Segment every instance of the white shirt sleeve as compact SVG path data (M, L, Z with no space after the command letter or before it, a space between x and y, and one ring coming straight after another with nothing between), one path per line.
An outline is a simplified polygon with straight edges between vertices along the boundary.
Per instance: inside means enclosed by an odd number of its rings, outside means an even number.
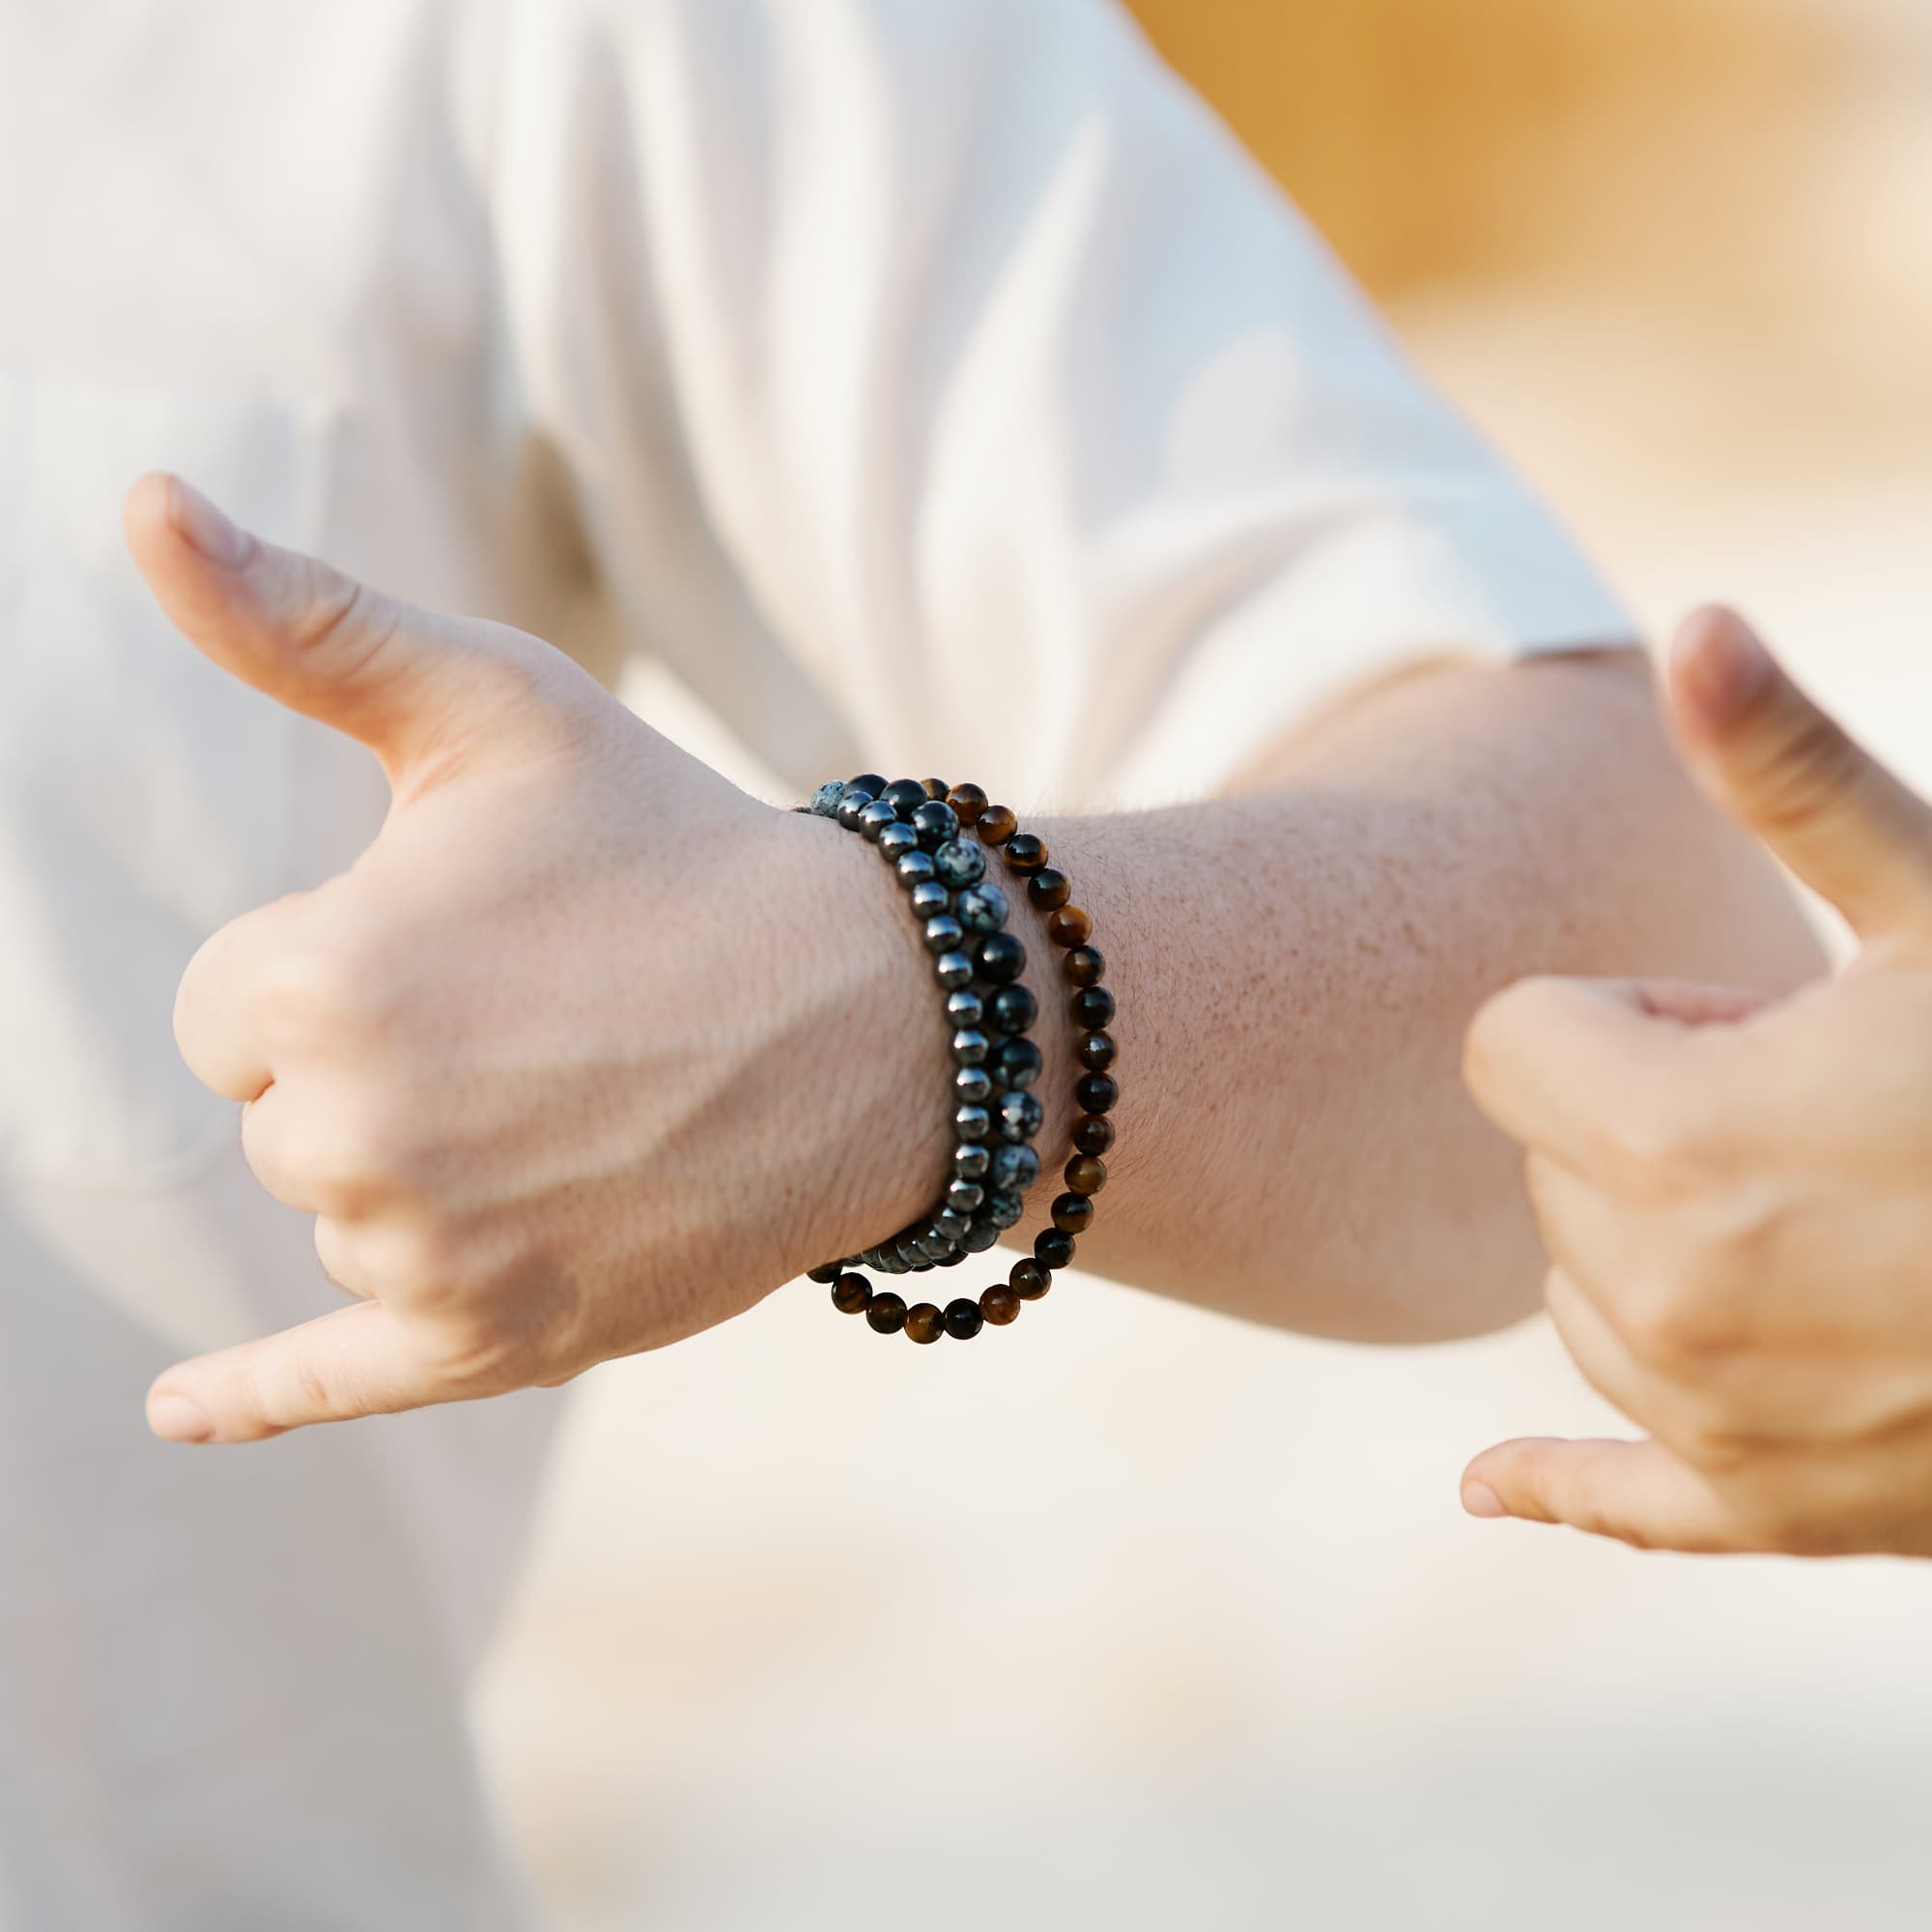
M505 44L490 186L517 381L533 422L562 454L598 570L630 630L721 710L767 760L800 783L853 763L980 777L1016 805L1138 803L1201 793L1269 746L1311 702L1402 659L1445 648L1492 652L1628 640L1630 622L1537 499L1418 378L1320 242L1226 130L1103 0L527 0Z

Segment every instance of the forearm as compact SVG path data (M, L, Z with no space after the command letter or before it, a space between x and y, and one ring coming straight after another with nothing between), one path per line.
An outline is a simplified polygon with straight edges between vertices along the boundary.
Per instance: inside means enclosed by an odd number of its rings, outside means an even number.
M1080 1263L1118 1280L1299 1330L1380 1340L1422 1340L1481 1330L1532 1307L1543 1268L1515 1150L1477 1115L1458 1077L1463 1029L1484 997L1526 972L1641 973L1787 988L1817 970L1817 946L1773 868L1693 793L1669 752L1642 661L1609 656L1431 672L1385 689L1299 740L1254 793L1151 814L1050 822L1039 828L1094 922L1119 1004L1119 1143L1094 1232L1080 1242ZM1065 1145L1064 1028L1043 1026L1049 1120L1042 1147Z

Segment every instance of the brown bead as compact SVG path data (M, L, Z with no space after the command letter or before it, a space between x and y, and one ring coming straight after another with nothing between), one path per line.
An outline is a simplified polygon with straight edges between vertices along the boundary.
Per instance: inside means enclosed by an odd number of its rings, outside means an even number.
M1009 809L1000 805L991 805L982 809L976 821L975 828L982 841L989 845L1002 845L1015 834L1018 822L1016 816Z
M1096 1210L1093 1200L1085 1194L1069 1192L1057 1197L1052 1206L1051 1218L1055 1227L1063 1233L1076 1236L1085 1233L1094 1218Z
M1111 1035L1103 1031L1095 1031L1081 1036L1076 1042L1076 1054L1082 1065L1093 1071L1104 1071L1112 1065L1117 1056L1117 1046Z
M974 826L987 807L987 795L981 787L969 782L953 786L947 795L947 802L951 804L963 826Z
M1004 861L1009 871L1022 875L1035 874L1045 866L1048 854L1046 843L1034 833L1016 832L1005 843Z
M910 1340L920 1345L929 1345L942 1339L947 1333L942 1313L936 1305L929 1303L921 1303L908 1310L904 1331Z
M1051 1286L1051 1274L1037 1261L1030 1258L1015 1262L1009 1272L1009 1283L1014 1293L1026 1300L1035 1300L1046 1295Z
M1100 1155L1110 1151L1114 1143L1116 1130L1112 1121L1103 1116L1090 1115L1080 1121L1073 1131L1073 1143L1080 1154Z
M961 1341L971 1340L980 1332L983 1319L977 1301L962 1297L948 1304L943 1319L949 1334Z
M1075 985L1084 987L1097 983L1104 974L1105 964L1103 953L1090 945L1081 945L1066 952L1063 960L1063 971L1067 980Z
M1084 1113L1101 1115L1111 1112L1118 1100L1119 1085L1112 1076L1106 1073L1089 1072L1081 1076L1075 1083L1074 1095L1076 1104Z
M1063 872L1049 866L1041 868L1028 879L1027 892L1030 903L1040 912L1051 912L1065 905L1070 896L1070 883Z
M950 789L945 781L928 778L922 781L928 801L947 801Z
M979 1304L980 1314L985 1321L996 1325L1007 1325L1016 1319L1022 1307L1021 1297L1009 1286L998 1286L982 1292Z
M1047 922L1048 936L1054 944L1064 948L1084 947L1092 932L1092 918L1081 908L1069 905L1054 912Z
M1080 1155L1069 1161L1064 1172L1066 1186L1075 1194L1089 1196L1095 1194L1105 1186L1108 1171L1099 1156Z
M871 1288L865 1276L855 1273L844 1273L832 1285L831 1295L834 1305L842 1313L855 1314L864 1312L871 1295Z
M870 1326L877 1332L884 1334L895 1333L904 1325L906 1318L906 1305L901 1296L890 1292L882 1292L871 1296L866 1308L866 1317Z

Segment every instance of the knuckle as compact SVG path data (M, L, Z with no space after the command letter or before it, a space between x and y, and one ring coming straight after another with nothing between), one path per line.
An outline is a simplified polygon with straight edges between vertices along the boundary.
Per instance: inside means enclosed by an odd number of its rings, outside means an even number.
M1746 1337L1743 1322L1728 1295L1712 1292L1695 1267L1677 1266L1623 1292L1616 1310L1616 1324L1625 1342L1641 1360L1670 1369L1703 1371L1741 1350Z
M1773 835L1799 830L1836 810L1861 776L1865 756L1848 735L1823 713L1807 703L1794 704L1767 742L1763 768L1764 787L1754 810L1761 829Z

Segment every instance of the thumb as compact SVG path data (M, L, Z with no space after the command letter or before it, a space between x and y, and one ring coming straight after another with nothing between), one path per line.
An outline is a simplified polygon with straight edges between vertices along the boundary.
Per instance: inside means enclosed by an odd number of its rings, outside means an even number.
M1932 810L1873 758L1799 689L1737 614L1719 608L1693 613L1679 630L1668 672L1670 706L1684 756L1708 793L1736 819L1759 836L1798 877L1835 905L1861 938L1908 929L1932 930Z
M440 753L471 738L474 732L541 711L536 686L554 651L506 626L434 615L381 595L317 559L274 546L241 529L183 479L156 471L139 479L127 497L123 521L129 551L160 606L190 641L222 668L278 701L358 739L378 753L393 781L434 744Z

